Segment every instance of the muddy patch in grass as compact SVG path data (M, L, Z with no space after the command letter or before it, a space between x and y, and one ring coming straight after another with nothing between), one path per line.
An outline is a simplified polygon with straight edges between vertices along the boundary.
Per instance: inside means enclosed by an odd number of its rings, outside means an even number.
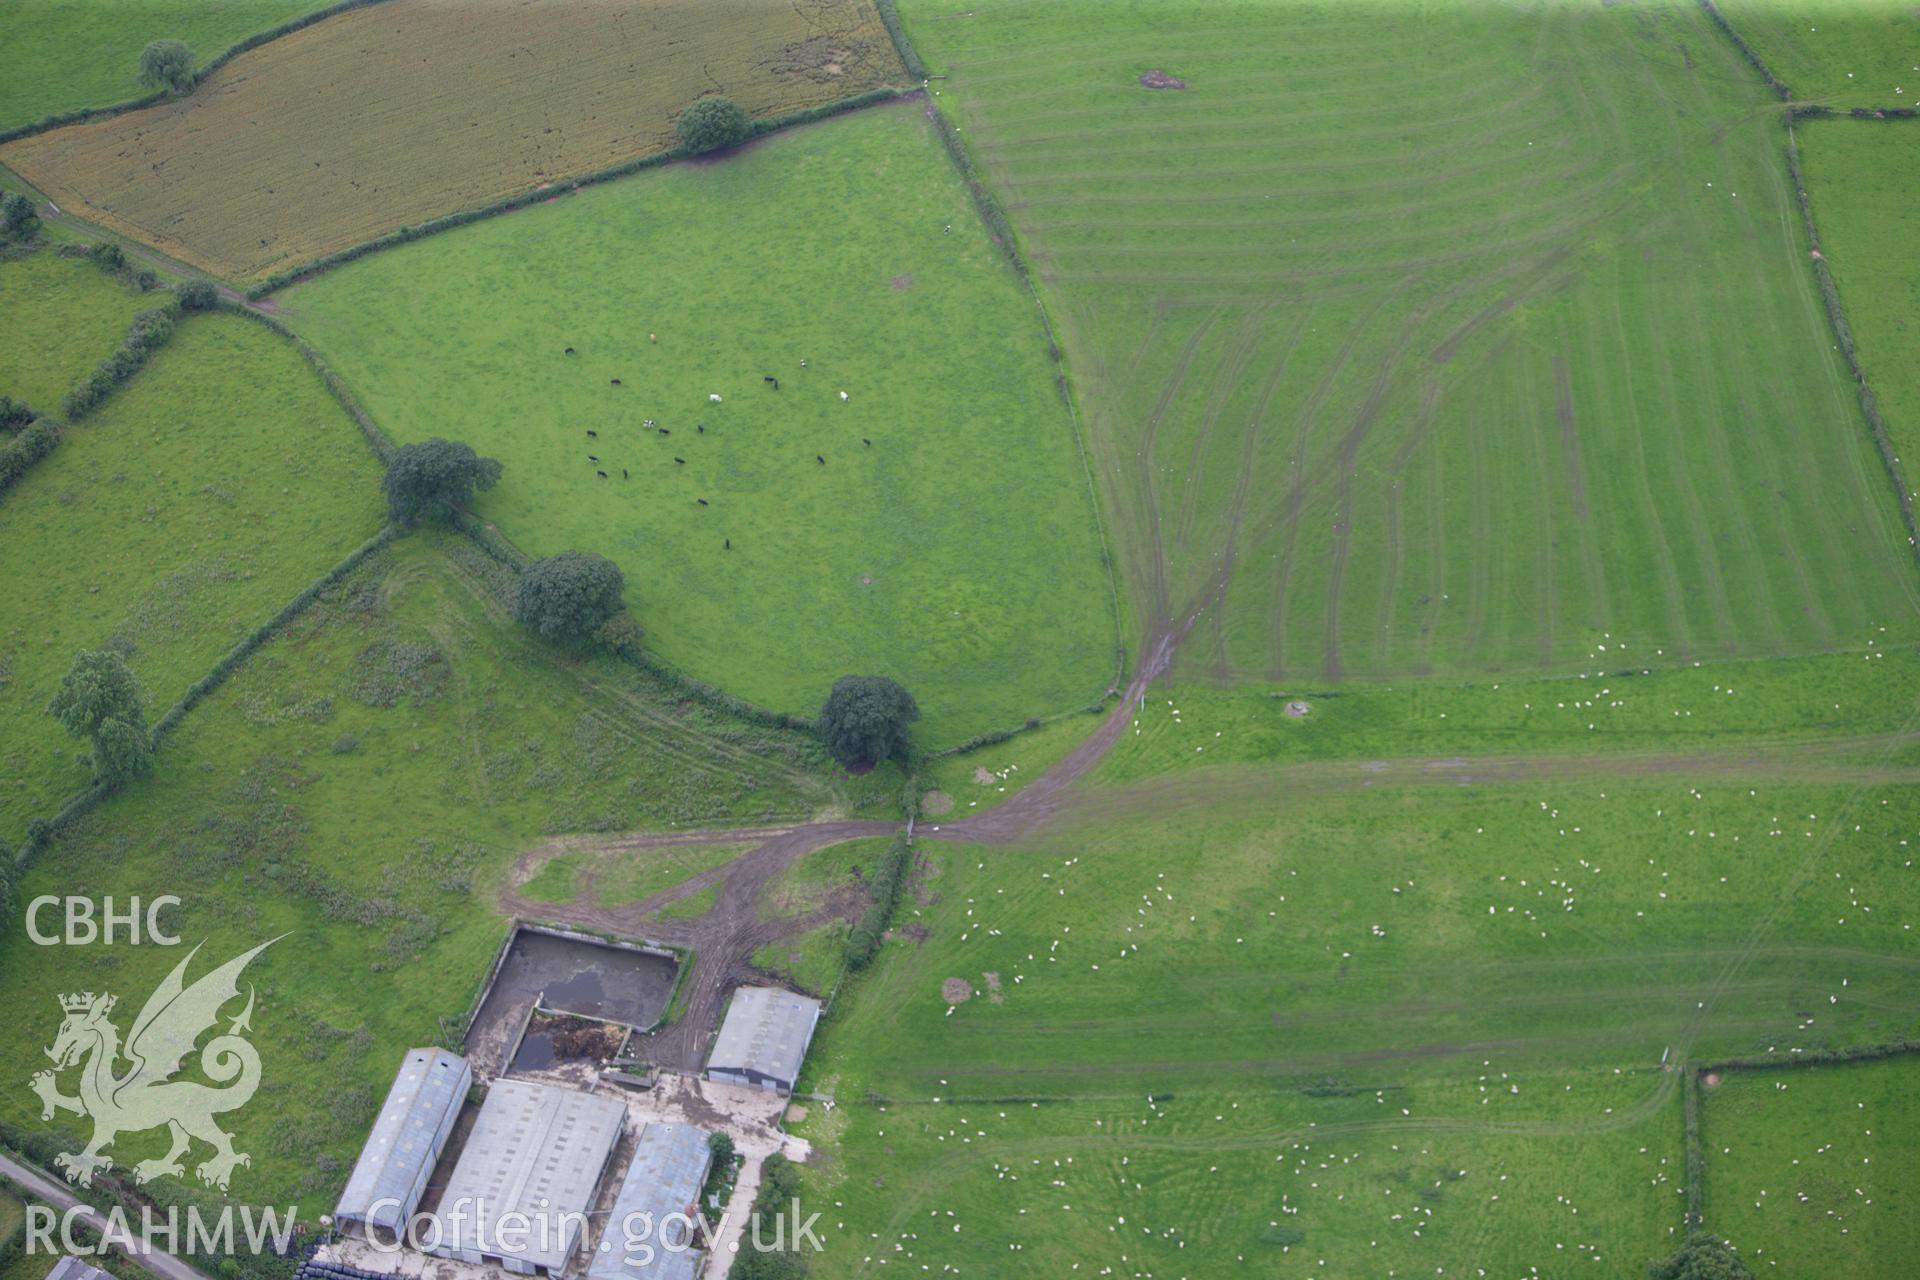
M1140 74L1139 83L1148 89L1183 89L1187 87L1185 81L1163 70L1156 69Z
M903 292L911 290L915 283L913 274L909 272L904 272L891 277L889 283L893 290Z
M973 990L971 986L965 979L954 977L943 981L941 991L943 1000L950 1005L962 1004L972 998Z

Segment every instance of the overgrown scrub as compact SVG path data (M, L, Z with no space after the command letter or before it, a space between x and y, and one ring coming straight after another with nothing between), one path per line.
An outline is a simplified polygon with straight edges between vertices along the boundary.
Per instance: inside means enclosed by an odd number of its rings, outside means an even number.
M171 339L179 306L178 299L170 299L169 305L148 309L137 313L126 337L116 352L100 362L95 371L63 399L62 412L70 423L85 417L141 368L152 354Z

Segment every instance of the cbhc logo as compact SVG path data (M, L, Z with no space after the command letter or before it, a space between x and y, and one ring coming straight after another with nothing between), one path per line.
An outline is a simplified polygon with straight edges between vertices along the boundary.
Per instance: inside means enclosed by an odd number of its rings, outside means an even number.
M114 946L117 933L124 933L124 940L131 945L141 945L143 922L146 941L154 945L173 946L180 944L179 936L167 933L159 922L162 908L181 905L181 899L172 895L163 895L148 901L143 914L141 898L130 898L123 910L116 910L114 897L108 895L97 904L90 898L47 895L33 899L26 910L26 925L29 938L37 945L90 945L97 941ZM64 928L62 932L52 934L41 932L40 919L43 908L60 907Z

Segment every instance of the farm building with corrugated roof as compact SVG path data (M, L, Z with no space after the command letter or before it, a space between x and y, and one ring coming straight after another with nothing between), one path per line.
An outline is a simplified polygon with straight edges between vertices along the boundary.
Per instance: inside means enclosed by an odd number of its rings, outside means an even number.
M578 1245L590 1206L626 1123L627 1107L616 1099L511 1078L494 1081L439 1203L438 1216L444 1228L443 1238L428 1252L469 1263L495 1262L513 1273L560 1275ZM510 1214L520 1216L502 1231L501 1220Z
M464 1058L440 1049L418 1047L407 1052L334 1212L337 1224L397 1239L417 1206L473 1082L471 1068Z
M586 1280L695 1280L701 1256L696 1244L695 1219L699 1211L698 1199L712 1160L708 1132L688 1125L649 1123L640 1134L631 1162L608 1219L600 1250L592 1256Z
M792 1090L822 1008L820 1001L778 988L742 986L735 993L708 1062L708 1079L784 1091Z

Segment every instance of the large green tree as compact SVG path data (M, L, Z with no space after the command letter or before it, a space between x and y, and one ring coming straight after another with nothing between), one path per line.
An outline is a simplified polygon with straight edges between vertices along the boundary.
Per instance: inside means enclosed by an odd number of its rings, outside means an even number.
M1650 1263L1648 1269L1649 1280L1752 1280L1752 1273L1733 1247L1721 1238L1706 1232L1695 1232L1690 1234L1679 1251L1667 1258Z
M693 154L701 154L736 145L747 137L751 125L746 112L737 104L724 96L710 95L701 98L681 112L675 122L676 131L683 145Z
M565 552L532 563L522 574L515 592L513 610L515 619L550 642L573 648L584 644L621 610L624 578L618 567L600 555L578 552Z
M80 651L47 708L55 716L70 735L91 741L96 778L115 784L145 772L152 763L151 743L145 720L142 694L137 681L119 653L105 649Z
M921 714L911 694L890 678L874 676L845 676L836 681L817 718L816 732L834 758L845 765L877 762L888 759L905 759L911 746L910 726Z
M464 443L437 437L398 448L390 459L382 482L391 518L408 524L424 519L447 519L456 508L469 505L475 492L488 489L498 482L502 469L498 460L481 456Z
M22 193L10 193L0 200L0 235L9 240L29 240L39 231L40 222L34 201Z
M196 56L187 45L176 39L160 39L150 42L143 50L138 64L141 81L155 87L166 87L177 92L191 87Z

